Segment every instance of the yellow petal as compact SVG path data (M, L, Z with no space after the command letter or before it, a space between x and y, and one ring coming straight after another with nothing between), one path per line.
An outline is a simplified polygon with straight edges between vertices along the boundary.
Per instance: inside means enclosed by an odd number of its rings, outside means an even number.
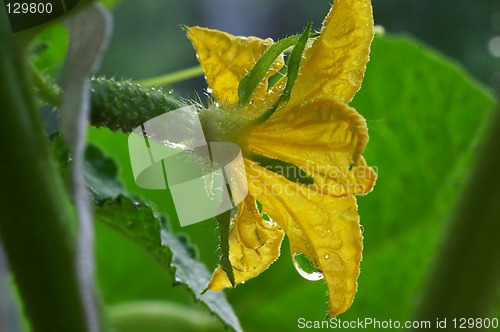
M250 133L248 141L248 150L268 157L285 161L293 164L301 169L314 179L314 184L311 189L336 197L341 197L349 195L365 194L372 190L377 175L372 168L368 167L364 159L361 155L366 145L368 139L366 121L355 110L343 104L330 100L318 100L304 105L289 105L276 113L269 120L258 126ZM285 174L294 171L284 169Z
M279 256L281 242L285 233L275 224L264 221L257 208L254 198L249 194L244 202L238 206L238 215L234 220L230 232L229 244L230 250L230 260L233 267L235 282L239 284L248 280L256 276L268 268ZM224 272L220 266L215 271L207 289L214 290L220 290L232 286L225 272Z
M334 4L323 24L323 28L320 35L306 53L304 62L292 96L293 100L301 100L305 98L319 98L328 97L346 103L350 101L359 89L364 75L365 68L369 58L369 49L374 33L372 10L370 0L335 0Z
M245 74L252 69L256 62L265 51L273 44L273 40L270 38L264 40L256 37L245 37L235 36L221 31L198 27L192 27L188 29L188 36L197 52L198 60L203 67L207 82L212 91L214 96L226 107L238 103L238 86L240 81ZM283 57L279 57L254 93L256 97L265 94L267 87L268 78L276 73L284 64Z
M357 286L357 280L362 249L362 238L357 211L356 201L354 197L336 198L319 194L304 187L290 182L279 175L247 161L247 173L249 177L249 189L263 205L263 209L285 232L289 239L291 253L302 253L308 256L316 267L321 270L329 290L329 307L331 316L335 316L347 310L353 301Z

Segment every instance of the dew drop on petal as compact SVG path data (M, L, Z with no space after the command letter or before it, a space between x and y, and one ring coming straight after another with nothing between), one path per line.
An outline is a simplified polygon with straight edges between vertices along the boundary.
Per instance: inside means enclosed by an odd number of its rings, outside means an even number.
M301 276L307 280L313 281L317 281L323 279L324 277L321 271L315 267L309 258L305 254L301 253L295 253L292 255L294 267Z
M262 214L263 221L264 220L268 226L273 227L277 227L277 225L264 211Z

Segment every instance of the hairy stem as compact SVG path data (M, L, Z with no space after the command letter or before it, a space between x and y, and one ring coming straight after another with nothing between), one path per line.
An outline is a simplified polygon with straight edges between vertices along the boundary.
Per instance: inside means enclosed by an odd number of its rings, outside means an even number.
M0 15L0 111L0 136L3 156L0 165L0 228L0 236L10 267L20 291L26 313L35 331L85 331L85 320L74 268L74 228L76 221L56 165L52 158L35 105L25 50L16 40L8 25L6 16L3 11Z

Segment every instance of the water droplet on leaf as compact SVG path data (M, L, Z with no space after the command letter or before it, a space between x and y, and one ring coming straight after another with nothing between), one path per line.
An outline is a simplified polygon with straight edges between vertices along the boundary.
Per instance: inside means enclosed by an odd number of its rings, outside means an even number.
M304 278L311 281L317 281L323 279L324 277L321 271L315 267L311 261L305 254L301 253L296 253L292 255L293 261L294 266L298 273Z

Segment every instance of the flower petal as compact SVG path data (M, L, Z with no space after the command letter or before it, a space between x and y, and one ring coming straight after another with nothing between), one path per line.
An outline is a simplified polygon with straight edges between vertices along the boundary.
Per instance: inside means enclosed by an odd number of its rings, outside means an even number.
M251 70L257 61L274 42L271 38L265 40L255 37L245 37L235 36L221 31L198 27L192 27L188 29L188 36L197 52L198 59L204 70L207 82L212 91L214 96L225 106L235 105L238 101L238 85L244 75ZM283 57L281 55L275 62L261 84L254 93L255 96L259 96L265 93L267 89L267 82L269 78L280 70L284 63Z
M371 2L370 0L335 0L335 4L330 11L323 24L323 28L320 35L306 52L304 63L294 89L292 96L295 100L301 100L305 98L321 98L328 97L346 103L352 100L355 94L360 88L364 74L365 68L369 58L369 49L374 33L374 29Z
M239 212L233 223L230 233L229 245L230 249L230 260L232 265L236 283L239 284L248 280L256 276L268 268L279 256L281 243L285 233L275 224L265 221L262 217L257 208L255 200L250 194L238 207ZM232 286L225 272L224 272L220 266L215 271L207 289L214 290L220 290Z
M249 134L247 150L264 156L285 161L297 166L315 180L311 188L325 194L337 197L360 194L365 194L372 190L377 175L372 168L368 167L364 159L361 155L368 140L367 128L364 118L353 109L344 104L329 100L318 100L304 105L287 106L273 115L269 120L258 126ZM285 172L294 170L284 170Z
M316 267L321 270L329 290L329 306L331 315L335 316L347 310L353 301L357 286L357 280L362 249L362 239L355 197L335 198L317 193L301 185L292 183L281 176L265 169L252 162L247 161L247 173L249 177L249 189L262 204L264 212L268 214L285 232L289 239L291 253L302 253L308 256Z

